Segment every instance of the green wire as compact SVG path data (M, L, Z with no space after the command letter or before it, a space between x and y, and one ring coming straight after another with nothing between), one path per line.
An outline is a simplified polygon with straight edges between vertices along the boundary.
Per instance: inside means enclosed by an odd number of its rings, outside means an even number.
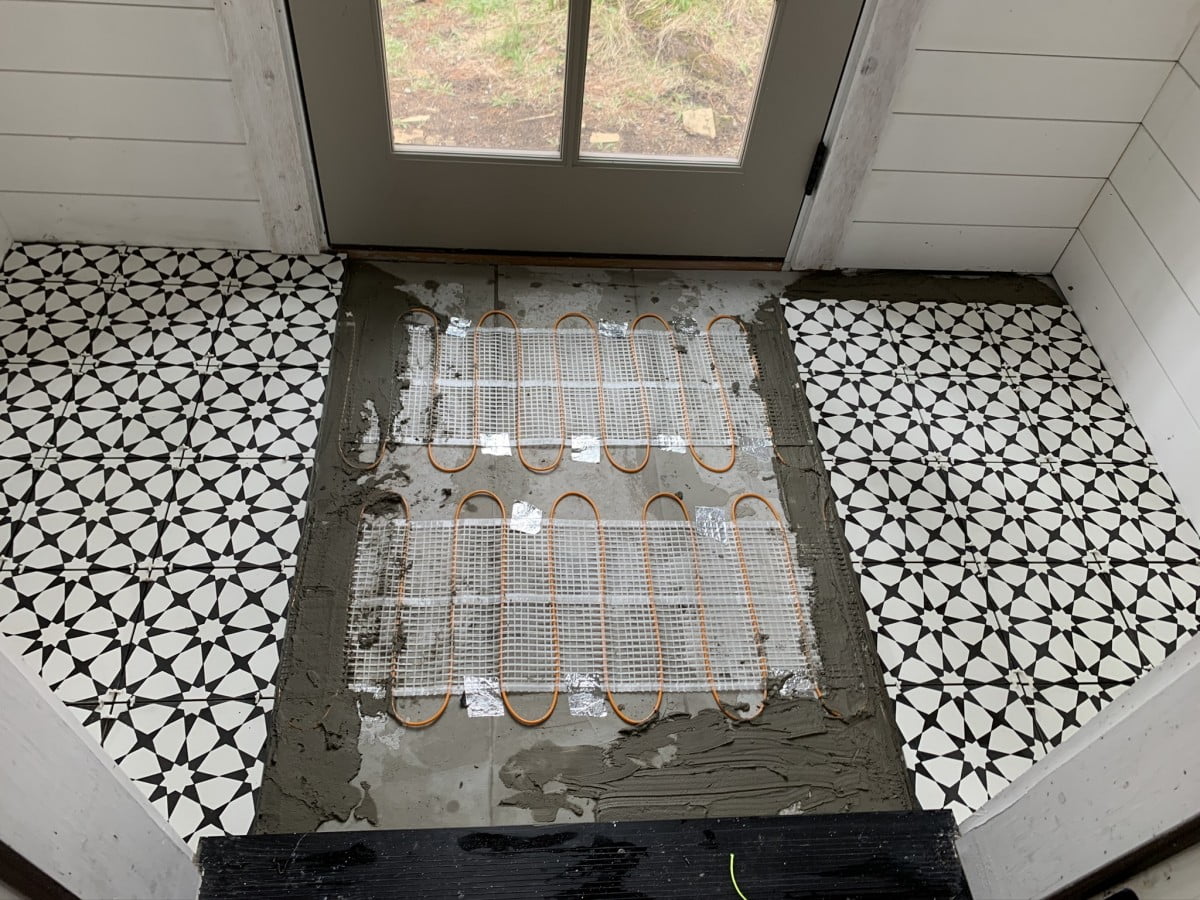
M730 852L729 863L729 868L731 881L738 896L742 900L749 900L747 898L738 885L734 869L734 863L735 855Z

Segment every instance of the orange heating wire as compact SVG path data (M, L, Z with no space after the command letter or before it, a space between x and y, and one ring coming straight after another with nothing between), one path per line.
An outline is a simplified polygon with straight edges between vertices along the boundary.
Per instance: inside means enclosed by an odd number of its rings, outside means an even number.
M740 504L747 500L756 500L764 505L776 521L785 552L787 576L794 601L797 623L800 629L801 644L813 681L814 691L818 699L823 700L823 695L816 683L814 666L808 640L806 618L801 603L799 586L795 576L789 533L780 515L768 499L759 494L747 492L740 495L732 502L731 517L747 601L757 643L759 635L758 619L752 600L748 567L740 534L737 524L737 511ZM765 656L760 645L759 649L764 688L762 696L766 697L767 665ZM840 718L840 713L829 711Z
M448 706L450 695L448 691L440 707L428 718L421 720L408 720L403 717L398 708L395 687L399 679L399 659L401 640L403 601L406 588L407 565L411 543L412 525L410 507L405 497L397 492L389 491L382 494L380 498L398 500L403 510L405 531L399 570L399 581L396 600L396 622L392 645L389 690L389 708L392 716L403 726L413 728L423 728L437 721ZM450 615L451 635L453 631L453 598L451 598ZM366 508L365 503L360 516L360 527Z
M353 470L361 472L371 471L379 466L386 452L386 438L381 417L380 422L380 439L378 449L374 460L366 464L351 459L347 454L341 432L345 426L351 397L350 384L357 370L362 332L355 320L350 320L354 331L354 337L351 348L349 371L346 378L343 405L338 428L337 452L344 465Z
M470 454L464 463L455 467L441 465L435 458L433 447L433 426L432 418L437 408L438 388L438 381L440 373L440 342L439 331L440 323L435 313L423 307L415 307L403 315L421 314L429 317L433 326L432 333L433 337L432 364L433 372L431 381L430 402L430 433L426 445L429 462L437 471L450 474L464 471L475 459L477 448L472 444ZM478 390L476 387L475 397L474 420L478 419Z
M598 411L601 434L600 438L604 453L611 464L620 471L626 474L636 474L645 468L651 458L651 423L648 400L638 361L634 339L638 325L644 318L655 318L662 322L662 318L654 314L644 314L637 317L632 324L628 335L635 378L639 385L646 439L645 451L641 462L634 467L629 468L619 464L609 449L605 422L603 380L603 370L599 337L596 338L596 359L598 390Z
M528 471L540 474L554 471L562 461L566 447L566 424L565 395L561 370L560 355L557 343L557 333L559 324L564 320L576 316L583 318L590 323L586 316L578 313L568 313L559 317L554 324L554 331L550 341L558 390L558 404L560 432L560 441L556 455L548 465L541 467L535 466L528 462L523 453L518 429L516 440L517 454L520 461ZM516 411L519 424L521 392L520 339L518 330L517 338L518 362L516 377L517 394L516 401Z
M722 466L717 467L707 464L701 457L692 441L690 417L686 400L682 364L676 355L679 377L681 398L689 448L692 457L701 467L711 472L719 474L729 471L735 465L737 457L737 437L730 404L715 356L709 343L709 352L712 363L712 368L727 425L730 442L730 454L728 462ZM710 336L712 327L716 322L727 319L735 322L745 330L741 322L734 316L723 314L711 319L706 328L706 337Z
M677 495L667 492L659 492L650 497L644 505L642 514L643 532L643 544L648 593L652 603L654 599L653 570L651 559L649 533L646 527L650 508L654 502L660 499L669 500L678 506L688 526L687 532L689 536L690 552L693 568L695 593L703 659L710 692L721 712L734 721L742 721L741 717L735 715L728 710L720 696L714 675L709 644L706 614L703 598L702 579L699 551L691 518L686 506Z

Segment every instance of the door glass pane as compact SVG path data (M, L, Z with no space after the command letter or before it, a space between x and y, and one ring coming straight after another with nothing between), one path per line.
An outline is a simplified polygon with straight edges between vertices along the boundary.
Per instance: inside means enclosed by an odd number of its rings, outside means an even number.
M442 148L557 152L560 145L568 0L379 0L394 148L398 150Z
M667 157L740 159L775 9L775 0L592 0L581 140L581 153Z

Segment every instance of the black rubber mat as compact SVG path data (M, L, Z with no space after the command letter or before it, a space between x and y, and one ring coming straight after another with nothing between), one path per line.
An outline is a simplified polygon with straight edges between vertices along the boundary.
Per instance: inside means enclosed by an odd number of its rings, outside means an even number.
M527 900L534 898L694 898L765 900L792 898L969 898L954 846L955 824L949 812L933 811L587 824L569 826L338 832L203 839L198 856L203 875L200 898L477 898Z

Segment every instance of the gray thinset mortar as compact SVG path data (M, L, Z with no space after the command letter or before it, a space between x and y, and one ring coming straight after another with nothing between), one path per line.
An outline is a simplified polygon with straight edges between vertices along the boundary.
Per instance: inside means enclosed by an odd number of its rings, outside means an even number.
M823 296L828 292L783 273L655 272L500 269L487 267L353 263L349 267L315 469L312 497L287 631L256 831L303 832L321 828L404 827L527 823L579 816L601 820L818 811L907 809L914 803L883 682L779 308L778 296ZM625 729L613 715L600 719L571 717L565 697L547 724L527 730L510 719L470 718L456 699L437 725L407 732L387 716L383 702L347 691L341 655L359 509L380 489L396 489L407 496L415 518L450 518L460 496L479 487L496 491L509 507L521 498L546 510L563 490L592 493L606 518L637 518L646 497L659 490L678 491L688 506L725 506L742 490L761 492L781 506L797 539L798 561L815 572L814 616L827 702L772 696L761 718L734 726L715 710L708 694L668 696L659 719L639 729ZM346 385L351 391L344 418L351 433L367 400L386 418L393 407L395 364L407 351L395 319L411 305L477 320L487 309L505 307L524 325L545 326L570 309L625 322L645 311L704 319L719 311L741 316L748 325L763 364L761 392L775 415L794 418L787 432L802 435L797 445L780 448L787 465L743 459L725 476L704 472L688 457L655 450L649 467L637 476L622 475L610 466L564 462L554 474L529 474L514 457L479 456L468 470L450 477L431 468L421 447L395 447L374 473L352 472L337 457ZM546 697L517 697L515 703L530 716L545 708ZM629 712L638 717L647 707L645 697L630 697ZM439 447L442 462L461 460L461 450ZM493 516L492 504L481 500L469 513ZM886 294L887 284L872 276L869 290ZM583 507L564 504L563 515L585 515ZM1025 297L1041 291L1024 281Z

